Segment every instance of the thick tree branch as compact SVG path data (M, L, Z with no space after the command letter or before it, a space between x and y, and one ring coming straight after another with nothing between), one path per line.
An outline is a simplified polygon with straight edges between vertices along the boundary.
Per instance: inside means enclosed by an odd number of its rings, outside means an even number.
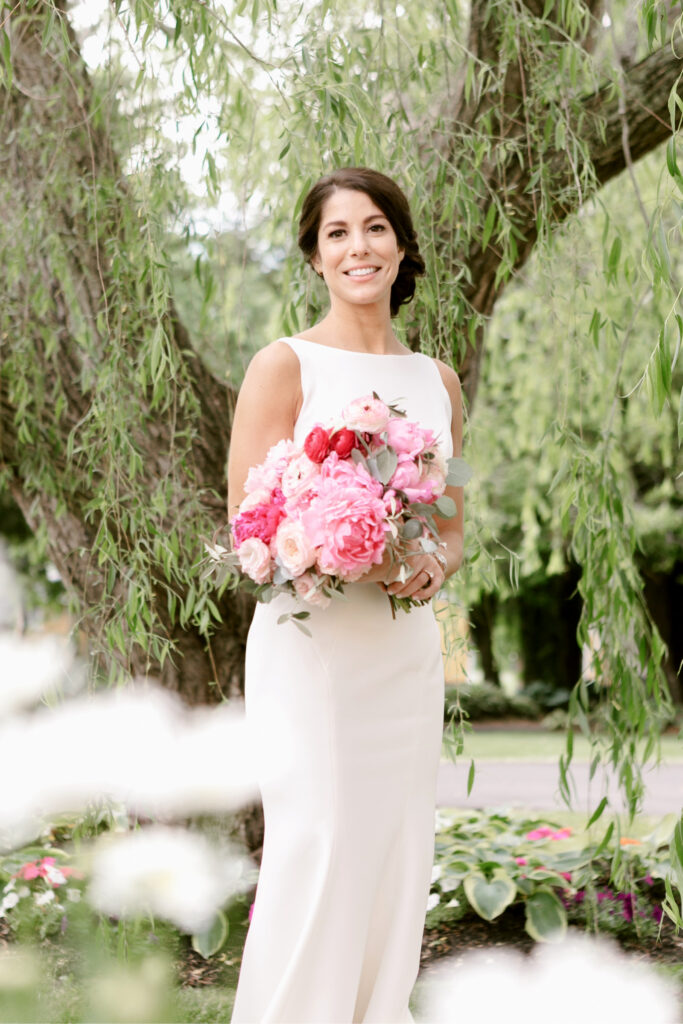
M683 70L683 62L667 45L629 69L623 76L623 93L621 100L613 84L606 85L583 100L575 129L585 142L594 173L595 189L613 179L627 167L622 141L623 117L628 121L631 159L635 161L647 154L671 135L667 98ZM507 162L502 171L492 172L488 185L491 192L500 194L504 184L504 197L516 229L521 235L513 271L518 271L526 262L537 239L534 191L529 185L534 164L526 160L522 165L516 157ZM491 240L484 251L475 240L465 254L456 254L457 262L465 261L469 268L471 283L464 288L464 295L472 308L485 317L489 316L505 284L505 280L495 281L503 256ZM574 186L575 171L566 152L555 150L545 154L544 158L553 193L552 213L557 223L578 209L579 196ZM469 403L473 402L477 388L485 333L479 328L475 346L469 346L459 368Z

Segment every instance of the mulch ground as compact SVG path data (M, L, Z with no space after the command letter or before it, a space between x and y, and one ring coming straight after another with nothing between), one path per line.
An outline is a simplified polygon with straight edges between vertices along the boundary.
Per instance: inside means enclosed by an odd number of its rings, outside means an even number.
M528 955L537 944L524 930L524 909L520 907L509 907L499 919L491 923L474 916L467 916L443 928L434 928L424 932L421 957L421 971L429 974L429 969L445 957L457 957L470 950L506 947ZM620 947L635 958L653 964L683 964L683 935L676 935L672 924L666 919L663 923L660 940L645 944L634 934L619 934L614 936Z

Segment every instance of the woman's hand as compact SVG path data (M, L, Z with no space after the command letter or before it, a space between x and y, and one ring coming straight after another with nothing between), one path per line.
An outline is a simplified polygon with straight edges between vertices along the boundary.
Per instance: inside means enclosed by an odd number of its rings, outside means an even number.
M401 574L401 563L396 560L392 561L388 551L385 554L381 564L373 567L361 578L360 582L376 582L388 593L402 598L409 597L419 600L429 600L442 587L445 577L444 569L437 558L422 551L418 539L408 542L408 552L403 561L405 568ZM403 575L404 579L399 578Z

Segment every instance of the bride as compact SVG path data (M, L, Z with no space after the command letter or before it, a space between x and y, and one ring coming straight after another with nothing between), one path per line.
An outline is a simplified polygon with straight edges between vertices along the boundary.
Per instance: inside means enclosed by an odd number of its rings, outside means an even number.
M306 635L278 617L301 606L285 593L257 606L246 644L245 711L261 772L265 835L258 885L236 995L231 1024L337 1024L411 1022L408 1003L418 968L433 856L435 791L443 721L443 672L439 632L430 600L461 564L463 547L463 488L447 488L458 509L454 520L437 520L442 543L434 554L424 553L414 541L404 581L387 557L325 608L312 606ZM300 445L315 423L325 424L354 399L374 392L438 436L443 456L460 455L462 432L461 394L457 375L444 363L406 348L393 332L392 319L413 296L417 278L424 270L407 200L393 179L368 168L343 168L317 181L303 203L298 240L305 259L328 287L329 311L320 322L296 336L279 338L262 348L250 362L236 405L228 466L228 510L232 520L243 498L247 473L279 439L292 438ZM393 619L387 592L425 602Z

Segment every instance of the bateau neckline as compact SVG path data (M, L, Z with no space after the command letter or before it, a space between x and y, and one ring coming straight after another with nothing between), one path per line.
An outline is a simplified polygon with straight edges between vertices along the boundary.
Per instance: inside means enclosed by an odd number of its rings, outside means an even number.
M314 346L320 349L367 357L368 356L376 358L399 358L403 359L412 356L418 356L424 354L419 352L407 351L405 354L401 353L378 353L344 349L329 345L325 345L311 340L293 336L282 336L279 340L291 340Z

